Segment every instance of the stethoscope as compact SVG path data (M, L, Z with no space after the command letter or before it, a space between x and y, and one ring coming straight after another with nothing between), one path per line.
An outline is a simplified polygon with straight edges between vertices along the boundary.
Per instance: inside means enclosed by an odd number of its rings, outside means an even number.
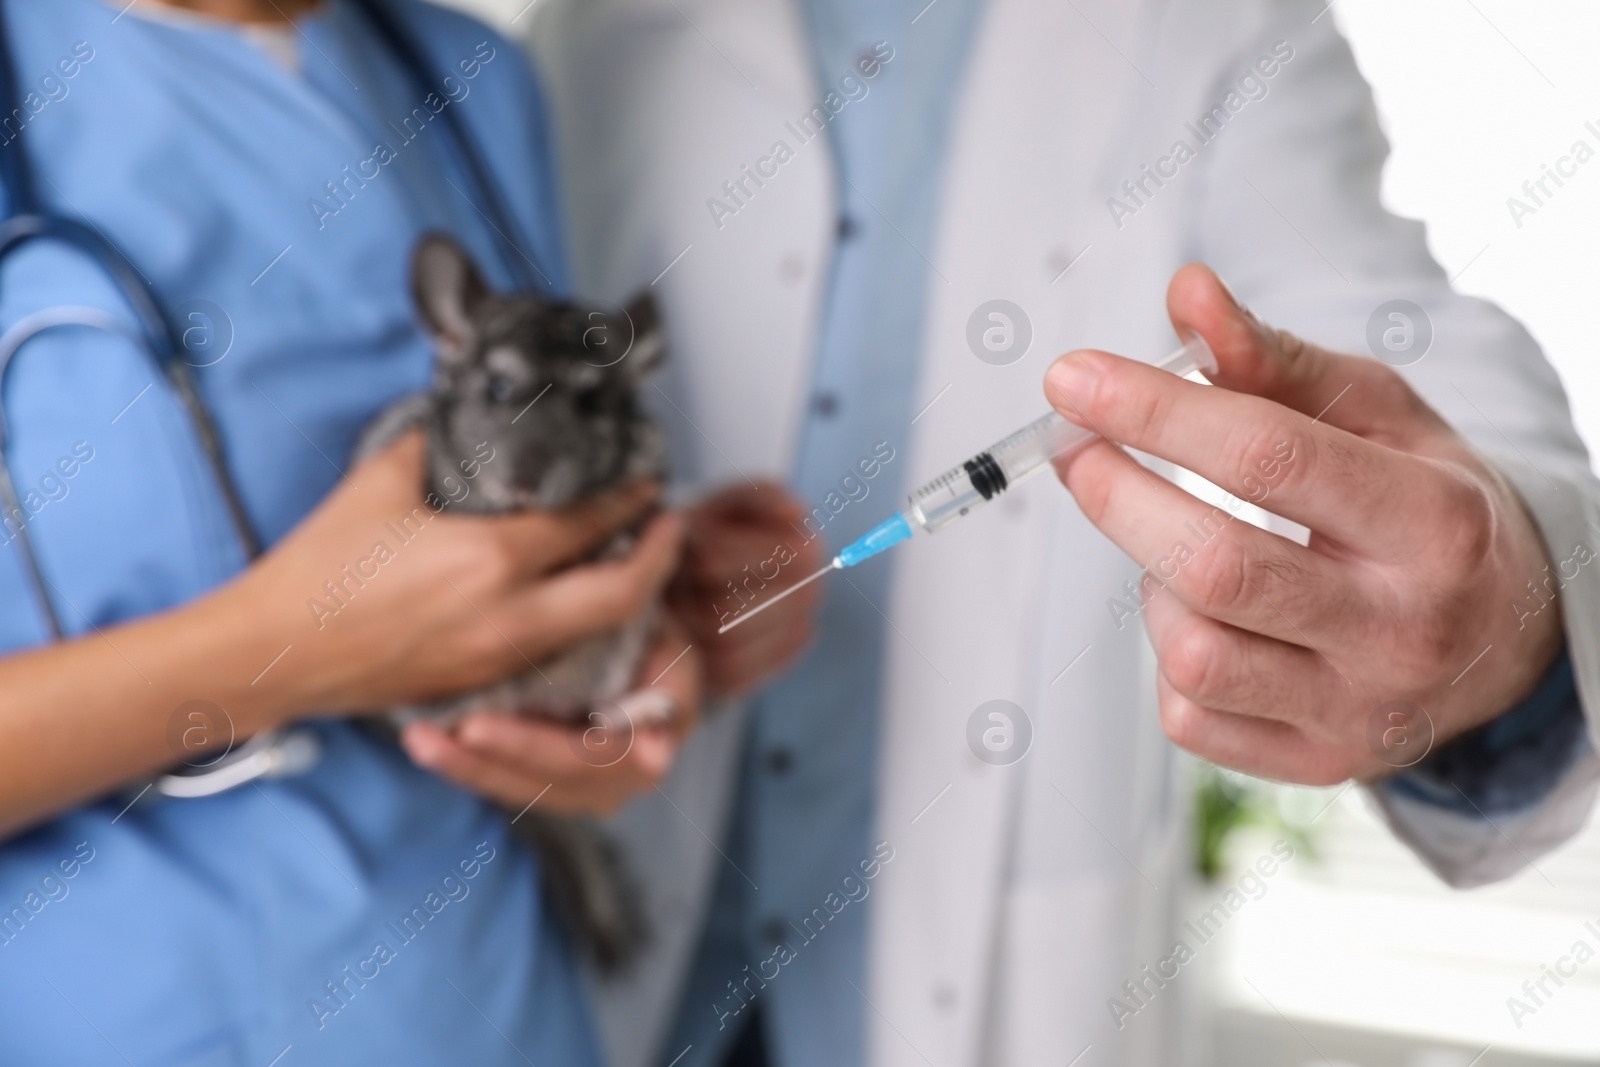
M65 243L94 260L119 291L133 316L132 325L97 308L65 305L28 315L0 335L0 503L39 612L52 641L61 642L67 634L51 594L54 589L41 567L9 469L9 428L4 403L5 380L15 355L30 339L52 328L84 327L127 335L139 344L160 376L164 377L190 420L208 468L247 560L255 560L262 550L227 464L224 443L200 394L166 309L127 256L95 227L49 211L40 200L24 146L26 138L17 137L0 149L0 180L13 212L0 226L0 260L37 239ZM156 791L171 797L200 797L216 794L257 779L302 773L316 763L321 751L315 735L306 729L266 731L189 773L163 774L151 784ZM454 109L445 109L440 126L475 193L478 206L505 241L496 249L509 277L520 287L532 287L531 262L509 255L510 236L519 232L468 130ZM382 0L348 0L365 18L419 93L431 92L431 65ZM21 98L4 5L0 0L0 115L21 109Z

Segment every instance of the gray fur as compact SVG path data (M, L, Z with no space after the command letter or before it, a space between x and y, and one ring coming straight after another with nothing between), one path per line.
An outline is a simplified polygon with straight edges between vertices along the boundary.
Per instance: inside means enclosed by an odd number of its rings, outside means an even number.
M438 353L433 391L401 400L377 418L360 440L358 458L382 448L410 429L422 427L429 437L425 491L466 514L564 508L634 478L664 476L665 450L662 434L638 404L639 383L665 356L660 327L648 294L635 299L620 315L531 293L490 293L467 254L451 238L429 234L417 245L412 268L413 296ZM618 630L585 640L500 683L438 702L393 710L389 719L398 728L421 717L450 723L477 709L534 714L573 723L584 722L600 706L612 707L628 691L660 617L657 604ZM624 964L645 937L644 925L615 848L592 821L526 812L516 826L541 851L548 889L564 916L600 965L610 969ZM599 559L631 550L635 534L625 531L599 552Z

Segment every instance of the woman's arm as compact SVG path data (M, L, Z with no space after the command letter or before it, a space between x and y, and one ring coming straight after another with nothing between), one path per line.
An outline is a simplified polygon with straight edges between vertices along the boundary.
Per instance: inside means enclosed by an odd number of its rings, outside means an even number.
M182 607L74 640L0 659L0 837L79 803L169 767L184 757L182 705L200 699L222 707L238 740L311 713L346 713L435 697L501 678L584 636L614 628L657 594L675 563L682 529L674 515L652 519L633 555L621 560L567 567L653 506L656 490L641 484L564 513L482 518L435 514L420 497L423 441L413 434L361 466L285 539L236 580Z

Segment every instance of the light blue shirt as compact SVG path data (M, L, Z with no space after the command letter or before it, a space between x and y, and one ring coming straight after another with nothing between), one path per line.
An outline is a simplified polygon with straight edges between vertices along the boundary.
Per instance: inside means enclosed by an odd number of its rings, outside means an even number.
M877 560L841 576L829 590L815 642L801 663L759 697L752 711L733 823L708 923L662 1064L689 1050L677 1067L717 1066L754 1012L742 1000L753 993L776 1065L850 1067L864 1060L866 930L873 898L869 894L833 914L826 901L850 900L842 880L873 857L872 827L888 568ZM915 19L923 5L885 0L803 0L823 107L829 91L847 101L827 125L836 163L840 219L812 383L812 401L792 480L800 498L820 506L882 441L895 455L870 482L866 502L853 501L821 529L830 551L849 543L899 502L906 480L904 462L921 346L924 302L950 120L981 0L940 0ZM764 969L780 943L794 954L763 987L747 976ZM858 63L877 52L891 55L872 79L862 79Z
M420 94L345 2L301 22L299 75L227 26L160 21L100 0L14 1L4 6L29 113L20 128L49 207L90 221L119 245L180 315L206 300L214 331L193 341L199 385L215 416L252 525L268 545L282 537L337 485L358 433L384 406L429 384L432 352L415 325L407 278L410 250L423 229L451 230L503 284L495 236L466 196L473 188L441 146L438 112L449 106L473 127L517 225L519 247L560 287L564 275L540 99L520 51L468 19L406 0L393 4L437 67L438 95ZM253 784L202 801L106 796L0 844L0 1063L210 1067L596 1063L592 1031L562 940L547 918L534 859L511 838L504 816L344 721L318 724L325 755L309 775ZM9 461L61 616L74 635L181 604L237 574L244 559L189 429L164 382L135 347L107 334L68 328L40 336L18 355L4 396L14 435ZM54 244L29 246L0 269L0 326L66 303L124 312L103 276L82 256ZM0 537L0 651L34 646L46 636L8 530ZM130 662L113 680L137 690L139 664ZM271 670L296 671L294 647Z

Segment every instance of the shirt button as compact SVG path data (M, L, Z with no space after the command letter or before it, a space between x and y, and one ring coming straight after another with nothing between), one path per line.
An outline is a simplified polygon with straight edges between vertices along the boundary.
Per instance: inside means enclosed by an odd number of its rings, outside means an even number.
M957 990L951 984L941 982L932 989L932 1001L936 1008L943 1014L949 1014L956 1008L958 1000Z
M858 233L859 228L852 216L845 214L841 214L836 225L836 236L841 241L849 241Z
M766 755L766 764L769 771L776 775L785 775L792 769L794 762L793 752L785 746L769 750Z
M781 920L777 919L770 919L762 924L761 930L763 938L775 947L786 941L788 934L788 925Z
M812 411L819 419L830 419L837 413L839 402L837 395L832 392L821 392L814 396L812 402Z

